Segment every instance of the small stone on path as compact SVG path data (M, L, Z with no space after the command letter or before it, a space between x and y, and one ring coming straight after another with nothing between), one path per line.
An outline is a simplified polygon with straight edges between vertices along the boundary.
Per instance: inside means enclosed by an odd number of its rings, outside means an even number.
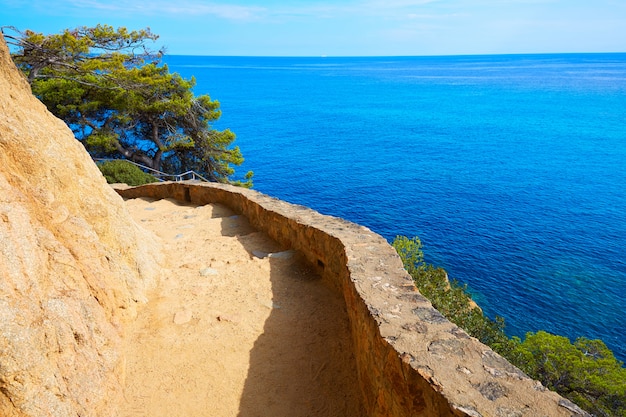
M256 250L255 250L251 252L255 256L262 259L267 257L272 258L290 259L291 258L295 255L295 251L293 250L288 250L280 252L270 253L265 252Z
M212 275L218 275L218 271L216 269L210 268L204 268L199 271L200 275L204 277Z
M271 259L272 258L291 259L295 254L295 250L288 250L284 251L275 253L271 253L268 255Z
M237 316L233 316L223 315L224 314L217 316L217 320L221 322L228 322L236 324L240 321Z
M178 325L183 324L184 324L190 321L192 317L192 311L190 310L183 310L178 312L177 312L174 317L174 323Z

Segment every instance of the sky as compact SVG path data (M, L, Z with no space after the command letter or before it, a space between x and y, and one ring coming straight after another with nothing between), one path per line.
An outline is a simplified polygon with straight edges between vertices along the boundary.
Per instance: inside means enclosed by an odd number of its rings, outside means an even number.
M149 28L160 36L155 49L165 46L168 54L185 55L267 56L401 56L597 52L626 52L626 0L259 0L124 0L0 0L0 26L14 26L21 30L28 29L47 34L59 32L66 28L104 24L131 29Z

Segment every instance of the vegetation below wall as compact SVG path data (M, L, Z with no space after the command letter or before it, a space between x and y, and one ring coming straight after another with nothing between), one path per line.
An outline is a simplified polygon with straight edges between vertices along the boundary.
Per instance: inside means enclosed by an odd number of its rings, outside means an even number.
M505 323L503 318L489 319L472 301L466 286L455 281L449 282L445 270L424 263L421 241L416 237L412 239L399 235L394 241L393 245L421 293L431 301L434 307L450 320L506 358L513 364L533 378L541 381L544 385L576 403L582 408L597 416L610 417L608 416L626 417L626 369L601 340L591 340L580 336L572 345L568 338L541 331L534 333L527 333L524 340L517 337L510 338L504 333Z

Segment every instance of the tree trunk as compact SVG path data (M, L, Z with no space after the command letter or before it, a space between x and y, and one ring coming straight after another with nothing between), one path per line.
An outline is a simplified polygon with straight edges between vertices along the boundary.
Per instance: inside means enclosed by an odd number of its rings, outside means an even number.
M157 146L158 150L157 150L153 159L153 169L161 171L161 160L163 152L164 146L160 139L158 122L153 120L152 125L152 140Z
M134 152L121 146L118 142L116 146L119 153L120 153L127 159L134 162L139 163L148 167L155 170L160 171L160 154L159 157L159 166L155 165L155 158L151 158L151 157L142 153Z

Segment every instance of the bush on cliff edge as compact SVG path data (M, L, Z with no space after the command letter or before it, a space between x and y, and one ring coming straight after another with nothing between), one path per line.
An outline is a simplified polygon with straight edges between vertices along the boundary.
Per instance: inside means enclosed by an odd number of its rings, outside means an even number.
M97 165L109 184L118 183L124 183L131 186L137 186L155 182L158 181L155 177L142 171L140 168L127 161L119 160L114 160L110 161L105 161Z

